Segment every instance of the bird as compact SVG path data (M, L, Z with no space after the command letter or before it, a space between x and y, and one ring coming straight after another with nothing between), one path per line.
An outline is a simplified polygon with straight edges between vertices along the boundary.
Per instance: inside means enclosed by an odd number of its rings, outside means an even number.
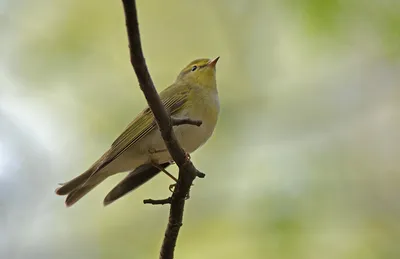
M175 178L165 170L174 162L166 147L151 110L148 106L141 112L136 117L125 129L119 137L112 143L110 148L86 171L57 188L55 193L62 196L66 195L65 203L68 208L73 205L107 178L118 173L129 172L126 177L113 188L106 196L103 202L104 206L108 205L147 182L162 171ZM220 110L220 106L216 78L216 67L219 57L213 59L203 58L194 60L183 68L173 83L159 94L161 101L170 116L176 118L188 118L201 121L201 125L197 126L188 124L173 126L173 130L180 145L188 155L203 145L212 135L216 126Z

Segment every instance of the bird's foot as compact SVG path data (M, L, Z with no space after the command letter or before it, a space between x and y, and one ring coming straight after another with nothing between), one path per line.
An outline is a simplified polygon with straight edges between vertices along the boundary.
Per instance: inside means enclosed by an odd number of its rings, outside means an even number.
M173 193L177 184L178 183L175 183L170 185L169 186L170 193L171 191ZM186 200L190 198L190 194L188 193L185 198ZM193 183L192 186L194 185Z
M174 191L174 189L176 185L176 183L169 185L169 191L173 193Z

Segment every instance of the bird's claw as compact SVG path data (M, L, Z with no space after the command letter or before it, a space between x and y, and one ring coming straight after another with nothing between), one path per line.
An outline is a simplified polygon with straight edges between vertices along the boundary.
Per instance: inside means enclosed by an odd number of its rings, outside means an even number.
M174 189L176 185L176 183L169 185L169 191L173 193L174 191Z
M169 190L172 194L174 191L175 186L176 188L177 183L176 183L169 185ZM189 193L188 193L185 198L185 200L188 200L190 197ZM192 186L194 185L193 183Z

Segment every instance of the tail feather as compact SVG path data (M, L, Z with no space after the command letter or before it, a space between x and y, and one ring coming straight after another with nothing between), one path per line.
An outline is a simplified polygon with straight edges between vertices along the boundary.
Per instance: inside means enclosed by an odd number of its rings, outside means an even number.
M104 172L97 171L97 161L93 166L86 171L80 175L69 181L65 183L60 187L55 190L56 195L67 195L65 202L67 207L71 206L79 200L90 191L107 178L107 174Z
M89 192L107 178L105 177L101 177L103 178L97 177L96 178L88 180L87 183L83 183L83 185L75 189L67 195L67 197L65 201L66 206L69 207L76 203L78 201Z
M140 166L131 172L119 183L108 193L103 202L104 206L106 206L110 204L123 196L139 187L148 181L160 172L159 169L150 164L146 164L141 166ZM167 162L168 163L161 164L160 167L164 168L168 167L171 163Z
M69 181L63 184L62 185L62 186L56 189L55 192L58 195L66 195L73 191L82 185L92 176L94 171L93 170L91 167L90 169L86 171L80 175Z

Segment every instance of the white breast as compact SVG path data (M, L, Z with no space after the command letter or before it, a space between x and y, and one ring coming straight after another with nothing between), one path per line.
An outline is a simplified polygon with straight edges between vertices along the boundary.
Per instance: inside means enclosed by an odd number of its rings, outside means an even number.
M192 153L206 142L211 136L215 128L219 111L219 102L217 93L207 96L208 100L204 100L203 104L199 105L202 107L191 107L184 112L176 115L178 117L189 117L189 118L202 121L202 125L198 127L194 125L186 125L174 126L174 131L178 141L181 145L185 152ZM150 159L159 163L163 163L172 160L161 137L161 136L158 130L146 136L147 139L151 139L149 146L144 147L156 150L165 150L165 152L158 152L151 155ZM217 112L216 116L210 116L206 114L214 113ZM148 143L147 141L143 141Z
M190 153L194 151L206 142L211 136L215 128L219 111L219 103L218 96L216 93L215 95L207 96L208 100L203 100L207 105L203 104L201 109L190 109L184 114L182 116L202 121L202 125L198 127L193 125L184 125L173 127L178 140L181 144L185 151ZM214 116L208 115L216 112L218 113Z

